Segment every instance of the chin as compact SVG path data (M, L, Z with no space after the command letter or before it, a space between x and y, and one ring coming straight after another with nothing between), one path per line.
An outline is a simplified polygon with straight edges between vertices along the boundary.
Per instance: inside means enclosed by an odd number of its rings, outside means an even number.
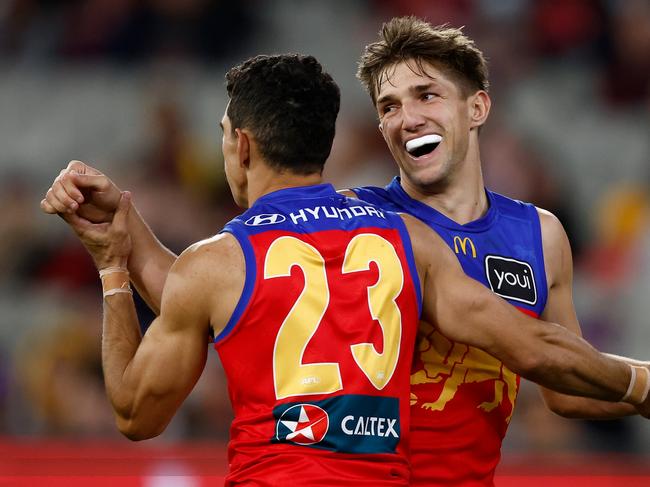
M413 171L409 173L408 178L412 184L416 186L416 187L425 188L433 186L438 186L443 183L446 178L442 171L438 168L437 170L427 169L422 170L418 171Z

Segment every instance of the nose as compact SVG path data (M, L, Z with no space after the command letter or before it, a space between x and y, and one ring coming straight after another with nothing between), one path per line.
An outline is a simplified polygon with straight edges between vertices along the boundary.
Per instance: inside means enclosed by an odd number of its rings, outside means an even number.
M411 132L416 131L426 123L424 116L420 112L415 104L405 103L402 106L402 128L407 131Z

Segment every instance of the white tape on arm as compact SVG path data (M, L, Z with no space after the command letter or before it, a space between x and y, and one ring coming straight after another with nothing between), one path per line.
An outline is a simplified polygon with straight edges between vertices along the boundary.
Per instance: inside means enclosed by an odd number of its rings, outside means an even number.
M626 392L621 401L636 405L643 403L646 399L650 390L650 371L645 367L630 365L631 371L630 383Z
M117 294L124 293L133 294L130 285L129 271L125 268L117 267L110 267L105 269L100 270L99 273L102 283L103 295L104 298Z

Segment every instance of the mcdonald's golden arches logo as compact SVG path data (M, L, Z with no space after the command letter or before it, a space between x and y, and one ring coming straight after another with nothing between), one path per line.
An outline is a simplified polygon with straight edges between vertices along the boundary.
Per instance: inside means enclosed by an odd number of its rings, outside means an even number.
M470 237L462 237L455 235L453 240L454 246L454 250L457 255L461 250L464 255L467 255L467 250L468 243L471 250L472 258L476 258L476 249L474 244Z

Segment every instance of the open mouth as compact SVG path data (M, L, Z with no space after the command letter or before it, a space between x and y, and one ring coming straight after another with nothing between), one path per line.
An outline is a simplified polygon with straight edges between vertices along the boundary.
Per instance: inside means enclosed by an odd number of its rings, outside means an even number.
M409 140L405 145L406 150L412 157L417 158L429 154L435 150L442 140L441 136L437 134L428 134L415 139Z

